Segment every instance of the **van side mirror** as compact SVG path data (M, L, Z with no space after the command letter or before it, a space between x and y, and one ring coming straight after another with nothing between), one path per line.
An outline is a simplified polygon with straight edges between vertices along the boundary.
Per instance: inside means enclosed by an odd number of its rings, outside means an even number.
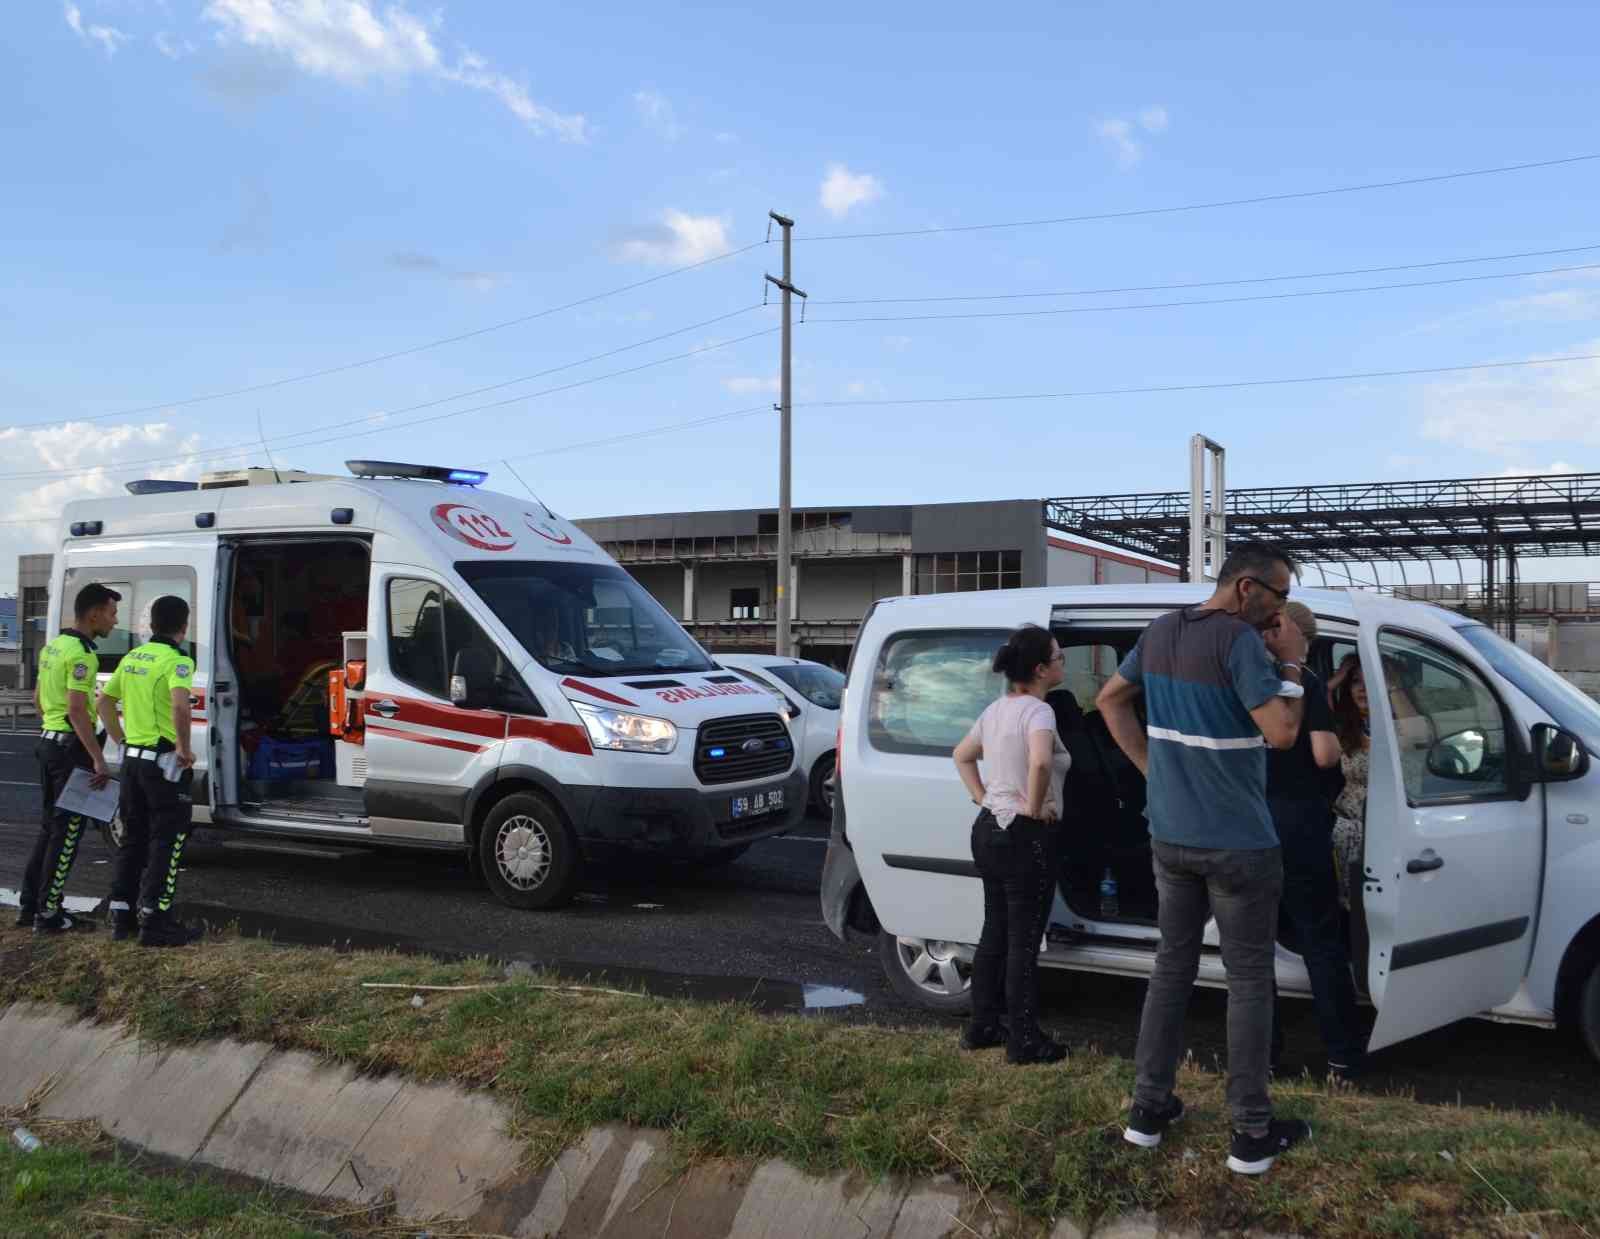
M488 705L492 689L494 670L494 656L482 647L468 646L457 653L454 660L449 685L451 703L461 708L482 709Z
M1590 760L1589 753L1581 740L1570 732L1550 724L1540 723L1532 728L1535 782L1557 782L1575 780L1588 772Z
M1471 781L1482 776L1488 748L1488 738L1484 730L1473 728L1454 733L1441 739L1427 751L1426 766L1429 773L1441 779L1464 781Z

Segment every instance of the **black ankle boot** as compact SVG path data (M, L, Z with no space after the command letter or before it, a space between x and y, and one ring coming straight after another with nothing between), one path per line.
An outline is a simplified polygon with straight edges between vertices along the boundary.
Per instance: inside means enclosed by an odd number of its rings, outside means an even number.
M964 1028L960 1040L961 1049L973 1051L997 1047L1006 1043L1007 1037L1006 1030L998 1020L979 1023L969 1021Z
M146 914L139 932L139 942L142 947L166 947L185 946L193 943L203 936L203 930L185 925L169 913L160 911Z
M112 938L116 941L122 941L135 937L139 931L139 926L135 913L130 909L111 909L109 916L109 921L112 931Z
M1007 1042L1007 1061L1015 1065L1048 1064L1064 1060L1067 1056L1067 1048L1048 1036L1041 1030L1036 1030L1031 1037L1023 1040L1012 1039Z

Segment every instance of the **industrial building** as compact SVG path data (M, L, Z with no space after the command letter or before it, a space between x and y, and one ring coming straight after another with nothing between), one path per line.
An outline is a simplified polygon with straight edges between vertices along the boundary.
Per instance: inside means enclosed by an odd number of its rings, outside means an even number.
M1177 579L1177 568L1154 558L1098 545L1048 528L1040 499L986 502L795 509L792 515L792 632L799 655L842 667L867 609L879 598L902 595L1029 587L1052 584L1126 583ZM709 649L724 652L773 650L776 634L778 513L773 509L737 510L610 517L576 521Z

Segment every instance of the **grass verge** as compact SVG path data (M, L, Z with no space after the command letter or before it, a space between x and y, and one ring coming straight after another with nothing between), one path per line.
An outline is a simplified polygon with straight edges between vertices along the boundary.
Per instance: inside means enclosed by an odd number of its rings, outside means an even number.
M166 1167L120 1148L93 1124L27 1120L27 1127L45 1142L45 1148L26 1154L9 1142L10 1122L0 1123L6 1137L0 1145L0 1234L33 1239L83 1239L87 1236L128 1239L138 1236L202 1236L214 1239L410 1239L423 1229L394 1217L387 1203L361 1209L269 1189L210 1171ZM429 1224L428 1232L442 1239L465 1232L458 1226Z
M921 1175L947 1172L1042 1219L1066 1215L1085 1222L1137 1209L1208 1229L1263 1227L1320 1236L1600 1235L1600 1130L1573 1116L1423 1105L1403 1096L1370 1094L1303 1079L1274 1085L1279 1113L1310 1119L1317 1137L1257 1182L1226 1171L1227 1112L1220 1075L1186 1065L1179 1086L1192 1114L1154 1155L1119 1140L1133 1075L1128 1061L1077 1048L1068 1063L1048 1068L1009 1068L1000 1053L962 1054L952 1032L861 1027L814 1017L765 1017L745 1007L575 991L548 977L510 980L490 962L449 964L379 953L280 948L257 940L214 937L193 950L160 952L111 942L102 934L46 939L0 930L0 1005L22 1000L62 1002L91 1017L125 1021L153 1041L182 1042L227 1035L304 1050L360 1068L489 1089L509 1107L537 1156L550 1156L589 1125L612 1122L669 1129L683 1157L783 1157L809 1170ZM486 986L475 990L424 993L421 1007L412 1006L413 985ZM362 989L363 981L405 983L400 989Z

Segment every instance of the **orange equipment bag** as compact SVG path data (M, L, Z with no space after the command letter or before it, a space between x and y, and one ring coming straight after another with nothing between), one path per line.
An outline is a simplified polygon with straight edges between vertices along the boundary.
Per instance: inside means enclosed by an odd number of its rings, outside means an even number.
M346 699L346 671L336 668L328 670L328 724L330 733L337 738L345 735L347 710Z

